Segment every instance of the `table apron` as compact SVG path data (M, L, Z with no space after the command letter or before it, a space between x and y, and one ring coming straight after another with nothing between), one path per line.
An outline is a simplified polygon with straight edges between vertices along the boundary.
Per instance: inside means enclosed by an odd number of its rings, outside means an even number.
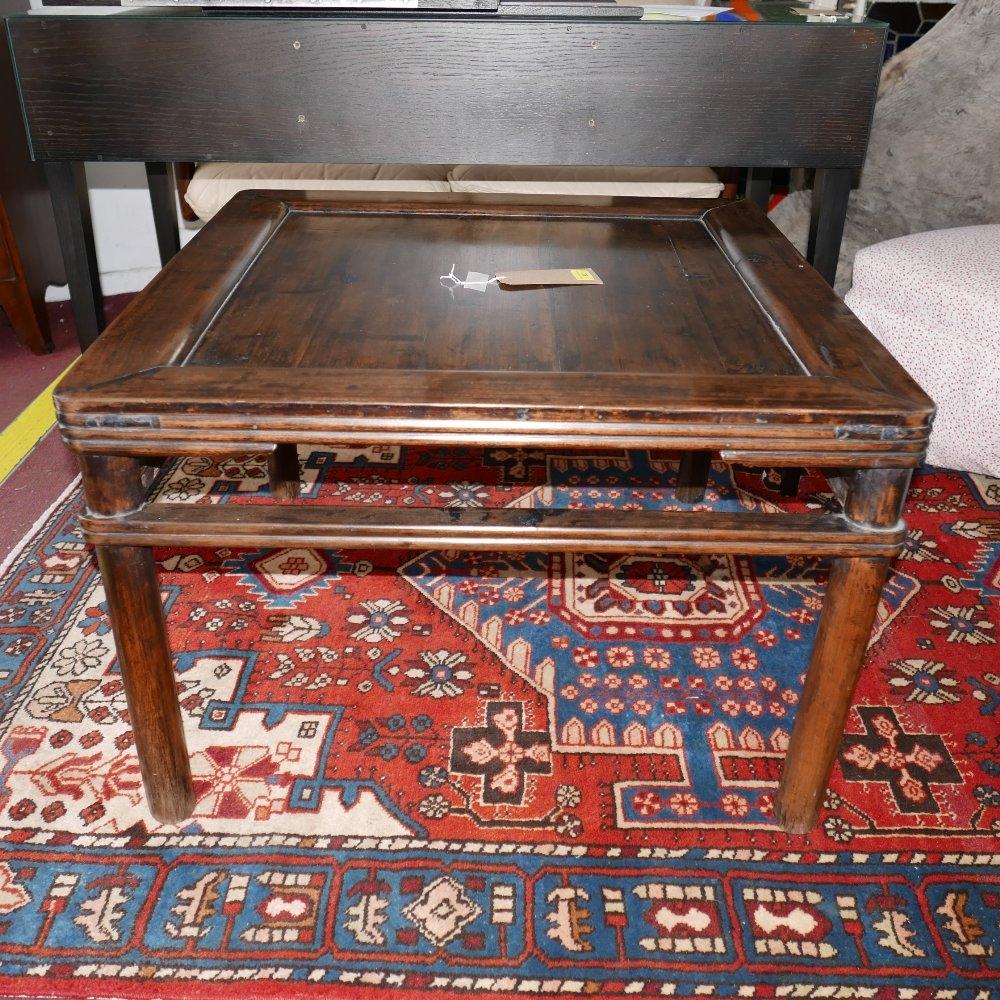
M62 429L65 442L76 453L144 457L178 456L216 456L273 452L277 444L315 444L324 448L344 447L401 446L475 447L484 448L637 449L717 452L723 461L759 466L778 465L871 468L917 468L923 463L927 441L903 442L851 441L797 439L741 440L710 434L669 436L665 434L588 434L563 432L512 434L494 434L450 432L416 433L403 431L342 435L273 432L230 439L198 437L77 436Z

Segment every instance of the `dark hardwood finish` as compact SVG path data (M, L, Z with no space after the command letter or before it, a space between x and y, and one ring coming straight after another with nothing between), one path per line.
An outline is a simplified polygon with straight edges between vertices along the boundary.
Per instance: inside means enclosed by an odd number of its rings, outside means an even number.
M864 161L885 28L871 24L839 26L787 23L699 24L479 18L257 15L219 16L147 11L112 17L36 16L9 22L34 155L43 159L208 160L343 162L696 165L860 167Z
M5 313L17 339L34 353L41 354L51 350L52 343L44 311L44 291L34 300L20 257L12 228L5 209L4 199L0 194L0 309Z
M814 826L844 731L845 723L876 615L880 594L888 572L888 558L837 559L832 561L818 630L784 765L776 806L776 818L789 833L806 833Z
M104 328L103 301L90 213L90 206L83 163L48 162L44 163L68 281L74 318L81 347L85 349L93 343Z
M643 165L726 164L752 168L751 195L762 201L767 170L780 165L856 170L865 158L886 27L875 23L815 24L781 5L767 4L759 22L692 24L573 18L420 17L263 10L248 12L148 9L111 17L50 15L13 19L8 26L35 157L44 160L133 159L154 163L200 160L299 160ZM99 300L80 277L96 270L92 242L75 231L73 214L60 209L61 238L74 274L74 304L84 348L103 325ZM838 253L846 201L823 195L823 184L814 197L815 218L809 256L827 279ZM155 170L150 180L162 259L169 257L174 241L162 176ZM54 186L57 203L66 186Z
M5 237L0 240L0 281L12 280L16 275L14 256L10 248L12 240L6 237L8 226L3 206L2 199L0 199L0 236Z
M268 242L253 269L213 321L185 362L191 366L221 366L237 359L250 367L500 371L728 374L750 371L772 375L801 374L801 367L753 304L753 298L703 226L684 220L503 219L426 218L402 228L396 216L345 216L335 221L321 213L291 213ZM616 282L587 288L448 293L438 281L452 266L496 275L510 269L564 267L567 261L617 275ZM373 298L369 286L349 279L359 273L380 274L381 294ZM300 329L295 339L274 337L274 330ZM603 325L598 333L588 321L598 307ZM649 315L656 315L657 336L649 337Z
M147 162L145 166L150 196L159 253L161 264L166 264L180 249L179 231L177 220L176 194L172 164L161 162Z
M899 513L910 469L922 461L934 405L752 204L719 202L631 203L623 206L550 204L522 197L507 205L469 204L452 195L418 203L246 192L234 199L119 317L60 385L56 400L62 434L83 459L88 512L81 521L86 539L99 546L151 807L160 819L180 820L192 807L187 770L150 547L156 545L288 545L633 552L808 554L834 557L829 592L781 791L781 822L795 832L812 824L843 727L888 562L906 537ZM704 491L711 455L755 455L763 465L809 464L835 468L844 498L843 514L670 511L485 510L336 507L299 501L296 441L398 442L672 448L683 450L677 498L691 502ZM192 505L146 501L138 465L164 455L233 452L250 447L267 452L273 504ZM454 265L459 273L542 267L593 267L605 282L602 286L450 289L439 280Z
M154 817L163 822L180 822L192 812L195 802L172 661L168 647L154 559L151 549L126 546L98 545L97 556L105 588L119 662L148 805Z
M904 384L914 385L890 353L878 343L844 303L781 235L775 226L745 200L706 214L705 221L762 307L808 371L817 376L825 374L859 388L882 388L892 394L905 393Z
M269 490L272 497L279 500L297 500L300 492L300 473L297 449L294 444L286 443L277 445L268 456L268 468Z
M627 517L605 511L492 509L363 509L310 505L291 508L243 505L214 506L196 510L185 504L154 503L119 519L85 516L81 522L90 542L127 545L305 545L323 548L357 547L418 549L437 548L525 551L569 551L703 553L710 538L713 552L726 554L871 556L896 554L905 536L900 526L880 531L856 525L842 515L821 515L635 511Z
M781 496L790 498L797 496L799 489L802 473L801 467L785 467L778 470L780 476L779 491Z
M5 312L17 338L33 353L44 353L52 348L45 301L46 285L63 283L63 265L44 173L40 164L31 162L13 68L7 46L0 39L0 309ZM27 0L0 0L0 17L28 9Z
M786 757L776 805L776 816L788 832L805 833L814 826L844 732L845 724L876 617L881 591L890 566L888 557L854 559L837 558L832 561L820 622ZM860 527L878 530L901 526L900 516L911 473L903 470L874 470L849 476L845 506L845 516Z
M702 499L707 485L711 462L711 452L705 451L687 451L682 454L679 466L676 494L678 500L688 503L698 502Z
M638 203L620 211L522 202L511 206L466 205L454 194L415 205L245 193L233 200L185 253L170 263L61 386L57 401L64 435L79 450L186 453L193 447L328 441L522 445L562 444L661 447L784 456L786 464L916 466L922 458L932 404L753 205L718 202ZM453 293L437 280L458 262L467 271L550 264L593 267L616 277L602 286ZM253 365L254 379L241 377L245 365Z
M168 645L156 568L151 549L130 546L98 544L97 556L107 597L109 613L147 800L152 814L162 822L180 822L193 811L195 801L172 660ZM81 462L86 503L93 516L110 520L136 507L142 501L141 464L131 459L87 456Z

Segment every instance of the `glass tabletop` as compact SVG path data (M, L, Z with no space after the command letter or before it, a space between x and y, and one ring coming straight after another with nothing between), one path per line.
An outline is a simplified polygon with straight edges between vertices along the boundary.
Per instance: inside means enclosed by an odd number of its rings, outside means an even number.
M808 9L808 0L797 3L784 0L716 0L704 9L717 11L708 20L686 20L648 16L640 20L591 12L582 17L579 9L588 5L586 0L501 0L502 4L513 3L510 13L408 9L355 9L324 6L324 0L278 0L265 4L263 0L201 0L176 0L176 4L159 6L146 0L125 0L121 6L84 3L72 6L51 5L8 16L12 20L36 16L81 17L103 16L153 19L201 18L220 19L329 17L346 19L443 20L557 20L641 25L651 30L664 30L681 25L766 24L807 26L821 29L856 28L861 24L878 25L882 23L868 18L855 22L847 14ZM539 7L540 14L521 12L533 6ZM229 4L256 2L258 6L233 6ZM557 9L564 4L567 8L565 14Z

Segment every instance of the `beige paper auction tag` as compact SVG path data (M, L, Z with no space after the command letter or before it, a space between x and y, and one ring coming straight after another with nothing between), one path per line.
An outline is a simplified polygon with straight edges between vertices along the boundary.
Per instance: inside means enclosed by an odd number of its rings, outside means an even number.
M602 281L594 270L587 268L569 268L565 269L548 269L511 271L495 276L499 284L513 287L546 285L546 286L587 284L592 285L602 285Z

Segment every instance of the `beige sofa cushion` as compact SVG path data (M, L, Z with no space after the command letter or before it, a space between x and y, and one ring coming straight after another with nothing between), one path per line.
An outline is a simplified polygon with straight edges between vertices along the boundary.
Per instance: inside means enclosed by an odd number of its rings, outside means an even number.
M661 197L715 198L720 196L723 186L715 172L706 167L678 167L540 166L458 165L447 174L452 191L465 193Z
M460 165L450 169L445 165L287 163L243 163L221 162L200 164L190 182L184 198L201 220L211 219L237 192L248 189L287 190L375 191L409 193L453 192L476 194L516 194L712 198L720 196L723 186L712 169L700 167L541 167Z
M448 165L342 164L308 163L244 163L219 162L202 164L196 170L184 198L199 218L206 221L211 218L238 192L248 189L283 190L392 191L404 193L427 192L449 192Z

